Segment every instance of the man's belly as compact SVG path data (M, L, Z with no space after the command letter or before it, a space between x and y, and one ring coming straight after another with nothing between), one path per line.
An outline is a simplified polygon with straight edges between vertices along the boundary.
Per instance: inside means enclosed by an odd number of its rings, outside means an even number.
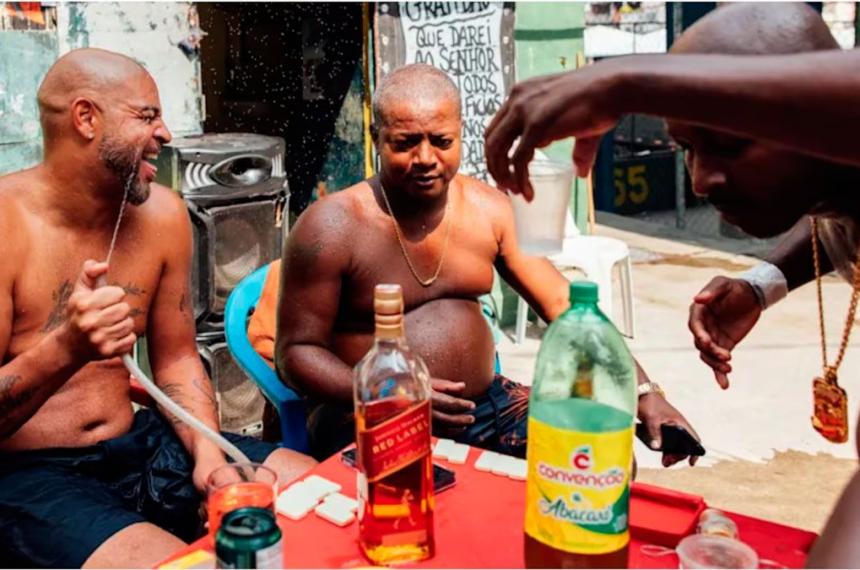
M423 359L433 378L463 382L467 385L463 397L474 398L484 394L494 377L495 348L490 330L477 301L461 299L440 299L425 304L405 314L405 331L409 347ZM335 351L339 357L352 366L356 364L370 348L373 340L372 334L340 334L335 336Z
M88 365L66 383L15 433L0 443L0 450L13 451L59 447L85 447L126 433L131 427L133 412L129 396L129 376L125 368L118 362Z

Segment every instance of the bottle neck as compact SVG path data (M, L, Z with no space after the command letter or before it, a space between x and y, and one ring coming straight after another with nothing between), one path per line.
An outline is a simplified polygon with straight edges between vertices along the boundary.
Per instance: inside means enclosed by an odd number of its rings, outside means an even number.
M389 316L376 315L375 338L377 343L396 343L403 340L405 335L403 326L402 315L397 318Z
M599 308L597 302L577 300L571 303L570 309L575 310L583 310L585 309L597 311Z

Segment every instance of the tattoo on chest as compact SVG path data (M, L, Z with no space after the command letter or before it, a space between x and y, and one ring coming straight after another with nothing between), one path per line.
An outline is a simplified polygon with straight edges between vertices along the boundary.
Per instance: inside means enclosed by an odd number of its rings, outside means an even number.
M39 332L48 333L60 326L67 320L67 315L66 311L68 303L74 288L71 280L65 279L52 293L52 309L45 324ZM120 286L128 296L140 297L146 294L146 290L131 282L124 285L120 285L116 283L111 283L111 285ZM137 307L133 307L130 312L130 317L135 318L145 314L145 310Z
M127 295L137 297L143 296L147 291L133 283L130 282L125 285L120 285ZM132 307L129 314L130 318L136 318L145 314L147 312L143 309L138 307Z
M140 287L133 283L130 282L125 285L119 285L125 292L126 294L134 296L141 296L145 294L146 290Z
M55 329L66 321L66 307L73 290L73 286L70 280L66 279L52 293L52 309L45 324L40 332L46 333Z

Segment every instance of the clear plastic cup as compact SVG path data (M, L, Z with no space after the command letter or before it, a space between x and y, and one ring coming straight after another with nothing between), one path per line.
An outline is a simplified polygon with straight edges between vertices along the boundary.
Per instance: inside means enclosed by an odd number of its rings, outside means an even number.
M738 538L738 531L736 523L721 511L711 508L707 508L700 514L698 525L697 532L701 534L716 536L724 536L730 538Z
M679 559L679 567L683 569L702 569L706 568L723 569L749 569L758 568L759 562L757 553L750 547L744 543L734 539L721 536L694 534L683 538L675 549Z
M529 164L530 181L535 194L533 200L529 203L520 195L513 195L512 200L517 236L520 247L524 252L533 255L547 256L561 253L565 234L565 226L570 199L570 195L573 178L573 165L537 158Z

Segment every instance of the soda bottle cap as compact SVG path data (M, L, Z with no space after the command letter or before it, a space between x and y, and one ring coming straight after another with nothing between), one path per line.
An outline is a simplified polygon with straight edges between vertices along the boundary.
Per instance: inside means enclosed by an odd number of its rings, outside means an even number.
M570 283L569 288L569 298L571 304L578 303L596 303L598 300L598 287L596 283L584 280L578 280Z

